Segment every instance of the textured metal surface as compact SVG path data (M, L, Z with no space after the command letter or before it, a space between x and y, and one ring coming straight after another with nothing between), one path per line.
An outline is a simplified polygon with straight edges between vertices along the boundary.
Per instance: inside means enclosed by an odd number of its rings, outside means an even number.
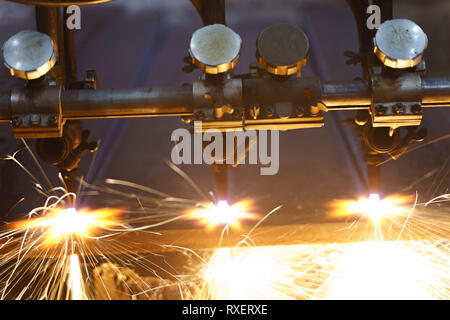
M35 31L30 31L22 31L9 38L3 46L3 56L5 65L8 69L11 75L19 77L19 78L31 80L39 78L47 73L56 63L56 53L55 53L52 39L48 35Z
M116 239L126 246L105 246L101 253L105 255L124 254L129 253L129 246L133 245L133 253L167 252L180 250L180 248L186 248L190 250L199 250L234 247L249 234L252 228L246 227L238 230L229 229L225 236L222 229L207 230L199 228L193 229L184 229L162 230L157 234L149 232L130 232L109 238L111 242ZM266 226L260 227L250 233L249 237L254 245L259 247L266 246L271 246L344 243L367 240L368 232L374 226L370 220L353 223L345 222L335 222L316 224L301 224ZM384 241L438 240L443 236L438 233L431 235L418 232L411 234L407 232L400 233L403 224L392 224L388 233L382 235ZM27 253L27 258L38 257L44 255L49 259L54 253L37 251ZM449 218L429 218L427 223L438 225L450 222ZM7 252L14 249L11 245L0 243L0 254ZM85 245L88 249L90 242L86 239ZM95 254L98 250L86 251Z
M239 61L239 54L242 44L242 40L240 36L231 29L224 25L220 24L214 24L199 29L193 33L190 43L190 49L189 51L194 64L207 73L212 74L224 73L234 68Z
M131 89L102 89L93 91L87 90L72 90L63 92L62 96L63 114L68 119L105 118L142 116L159 116L182 115L192 114L192 88L188 86L183 87L179 87Z
M448 97L450 94L450 77L443 77L439 78L422 78L422 104L449 104Z
M266 28L258 37L256 45L257 49L256 56L260 64L269 72L276 75L290 75L299 73L301 68L306 64L309 53L309 41L305 33L300 29L289 24L278 24Z
M61 87L56 86L50 87L40 87L27 90L23 88L14 88L11 92L11 112L12 128L15 138L19 138L60 137L62 133L62 122L61 101L60 97L61 93Z
M372 83L372 103L371 107L372 125L375 127L390 127L394 129L403 126L419 126L422 120L421 95L422 88L420 75L416 73L406 73L394 78L372 75L371 79Z
M373 76L371 85L365 80L327 82L323 83L316 77L295 78L281 81L272 78L250 79L226 79L218 86L207 81L194 81L193 86L144 88L140 89L106 89L94 91L80 90L68 90L61 93L62 115L63 119L106 118L146 116L177 116L192 115L201 112L203 121L227 120L235 121L234 128L242 118L232 116L236 110L244 105L259 106L261 111L257 115L248 110L247 124L270 124L273 115L268 116L264 123L265 107L280 109L283 103L290 103L294 109L287 115L283 115L281 111L274 112L281 118L301 117L311 115L316 115L317 103L323 103L326 110L357 110L368 109L373 100L376 105L394 105L400 102L422 103L422 107L430 107L450 105L450 82L448 78L426 78L422 81L418 75L408 73L396 78ZM0 101L0 121L11 121L11 102L8 98L9 92L4 92ZM15 97L15 104L27 105L30 97L24 94ZM402 115L406 117L409 112L415 120L420 120L422 116L412 115L411 104ZM33 96L33 102L44 106L46 101L37 101L43 97ZM222 123L216 122L217 127L227 127ZM95 77L95 73L90 72L92 82ZM302 107L302 112L293 111ZM221 109L221 116L216 112ZM31 113L36 110L29 109Z
M323 85L323 89L322 102L328 107L336 107L344 105L351 106L359 106L370 105L371 101L371 91L367 80L356 80L354 81L348 81L326 82Z
M427 48L428 42L428 38L421 28L414 22L407 19L395 19L383 22L375 35L374 42L375 48L373 50L382 63L391 68L408 68L416 66L421 61L424 50Z

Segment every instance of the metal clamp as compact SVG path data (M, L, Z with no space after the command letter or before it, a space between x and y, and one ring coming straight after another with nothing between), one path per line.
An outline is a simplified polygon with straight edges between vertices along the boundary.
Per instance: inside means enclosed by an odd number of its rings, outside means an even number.
M219 129L238 128L242 128L242 112L241 108L243 104L242 79L227 79L219 84L201 80L193 82L193 100L195 108L193 116L195 120L199 120L203 121L202 130L213 128Z
M61 86L50 86L48 87L31 87L13 88L11 91L11 102L12 128L15 138L47 138L60 137L62 133L63 122L61 108Z
M370 110L373 127L389 127L393 130L402 126L420 126L422 119L422 108L421 104L422 88L422 81L420 75L416 73L408 72L395 77L385 77L378 75L372 75L371 82L373 98Z

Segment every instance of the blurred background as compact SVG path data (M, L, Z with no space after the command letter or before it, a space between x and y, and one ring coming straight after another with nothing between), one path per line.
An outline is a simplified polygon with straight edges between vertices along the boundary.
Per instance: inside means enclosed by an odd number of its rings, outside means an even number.
M124 88L180 85L191 82L200 75L199 70L187 75L181 72L192 32L203 26L201 20L189 0L118 0L112 3L82 7L81 29L75 34L79 76L87 69L95 69L99 72L101 88ZM258 212L265 213L279 205L284 205L271 223L283 223L303 221L322 221L328 201L338 198L352 198L365 193L366 173L359 142L353 129L341 122L353 116L353 112L325 114L325 128L280 132L280 166L278 174L273 176L260 176L260 165L242 165L230 171L230 197L234 201L249 197L256 199ZM351 12L344 0L303 1L299 0L227 0L227 24L243 38L240 62L234 73L247 73L250 63L255 61L255 44L258 33L274 23L290 23L303 28L310 40L310 60L302 72L302 76L317 75L324 81L352 79L361 75L360 67L350 67L345 64L344 50L358 51L356 26ZM169 138L174 129L187 126L177 118L86 120L84 125L101 144L94 161L93 154L88 154L83 158L80 171L89 183L102 184L105 178L122 179L157 189L175 196L199 199L192 187L171 170L164 161L169 158L173 145ZM385 195L398 192L414 195L417 190L421 201L428 200L437 195L448 192L450 143L447 139L406 154L397 161L391 161L382 166L382 190ZM394 18L408 18L419 24L428 35L429 43L425 56L428 76L448 76L450 72L450 42L448 20L450 13L450 2L445 0L430 0L426 1L396 0L394 4ZM0 161L0 218L5 220L43 204L45 198L34 190L31 180L24 171L11 161ZM0 0L0 43L5 42L12 34L25 29L35 29L34 12L33 7ZM429 133L425 142L449 134L450 112L445 109L426 110L423 123ZM187 173L205 193L215 190L213 171L206 165L180 165L181 169ZM0 123L0 157L11 154L23 145L13 138L9 124ZM22 151L16 158L41 180L42 178L28 153ZM0 90L8 90L14 82L5 69L0 69ZM56 182L57 169L43 163L44 170ZM14 206L22 198L26 199Z

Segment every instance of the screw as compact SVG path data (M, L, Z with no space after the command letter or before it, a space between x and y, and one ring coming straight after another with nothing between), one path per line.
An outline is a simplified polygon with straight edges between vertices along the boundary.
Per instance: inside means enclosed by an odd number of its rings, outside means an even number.
M422 113L421 112L421 106L418 104L414 104L411 108L412 112L417 115L418 114Z
M402 104L398 104L393 107L393 111L397 114L403 114L404 110L404 106Z
M383 115L385 112L385 107L382 105L377 105L375 108L376 114L379 116Z

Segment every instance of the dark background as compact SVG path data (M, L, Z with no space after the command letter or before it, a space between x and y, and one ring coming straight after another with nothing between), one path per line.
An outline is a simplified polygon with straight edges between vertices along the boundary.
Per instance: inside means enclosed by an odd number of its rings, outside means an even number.
M189 0L118 0L113 3L82 8L82 29L76 33L76 46L80 78L88 67L99 70L101 88L123 88L180 85L199 76L199 71L187 75L181 72L192 32L203 25ZM365 172L365 166L361 159L359 143L353 130L339 122L352 116L353 112L325 114L325 128L280 132L280 172L273 176L260 176L258 165L243 165L231 171L230 178L231 197L235 200L250 197L258 199L258 210L263 213L283 203L278 220L287 221L318 219L323 216L325 204L334 198L351 198L364 193L366 181L359 177L358 172ZM352 68L345 65L344 50L358 51L356 27L350 10L344 0L323 1L227 0L227 24L243 38L242 58L234 73L248 72L248 65L255 60L255 41L260 31L274 23L287 22L303 28L311 42L310 59L302 75L318 75L324 80L337 80L352 79L360 75L359 67ZM101 139L101 144L90 174L86 179L91 183L102 184L105 178L123 179L161 190L175 196L190 198L199 198L189 186L165 164L164 159L169 159L172 146L170 135L174 129L185 126L178 118L140 119L84 120L84 127L91 130L93 139ZM446 140L404 155L400 160L391 161L382 167L382 189L385 194L397 192L412 194L418 189L421 201L446 192L449 184L448 165L450 141ZM394 1L394 17L412 19L421 26L428 35L429 45L425 55L428 76L450 76L449 1L403 1ZM16 214L25 212L43 203L44 198L35 192L28 176L12 162L0 161L0 217L7 219ZM0 0L0 44L20 30L35 28L34 9L28 6ZM449 133L449 111L444 109L426 110L423 123L429 130L427 141ZM205 193L215 189L213 171L205 165L182 165L181 169L191 176ZM21 143L13 139L9 124L0 122L0 157L19 148ZM0 70L0 90L8 90L14 82L4 70ZM27 153L23 151L17 158L42 179ZM93 155L86 155L82 162L81 173L86 176ZM57 169L44 164L46 171L55 182ZM10 208L23 196L24 201L10 213Z

